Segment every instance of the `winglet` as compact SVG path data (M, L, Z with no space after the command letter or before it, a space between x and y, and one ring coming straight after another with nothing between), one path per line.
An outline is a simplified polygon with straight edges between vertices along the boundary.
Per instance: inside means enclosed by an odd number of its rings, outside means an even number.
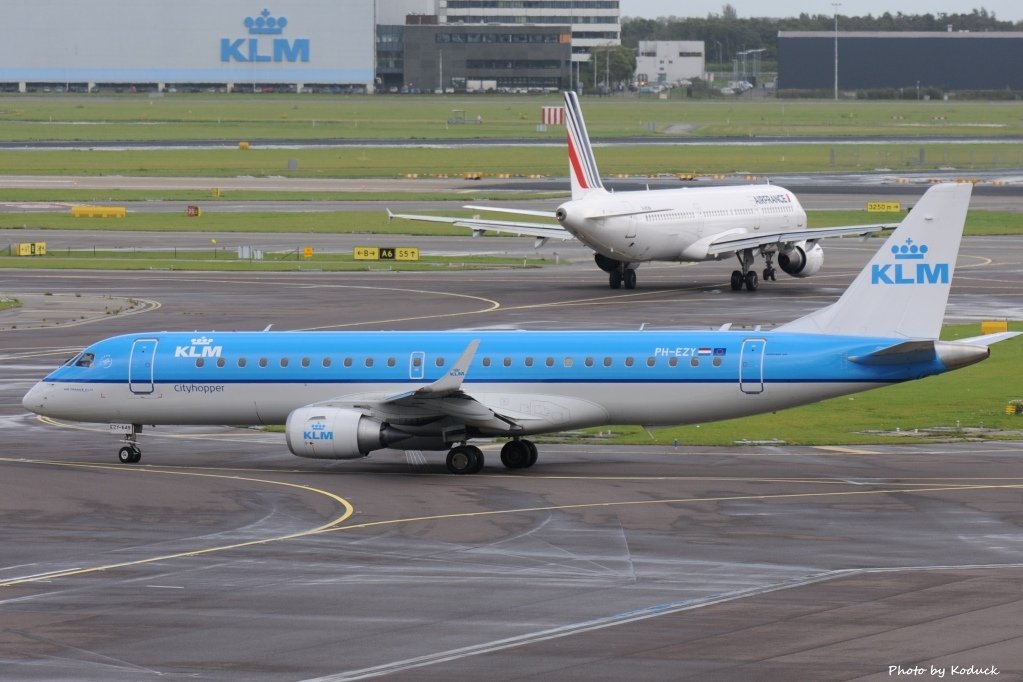
M573 201L591 191L605 191L602 184L577 95L574 91L564 91L565 118L568 137L567 141L570 177Z
M943 183L930 188L838 300L833 304L778 327L777 331L844 335L937 339L943 320L972 190L969 183Z
M416 396L433 396L450 395L460 390L462 382L478 348L480 339L473 339L456 362L446 374L434 382L415 391Z

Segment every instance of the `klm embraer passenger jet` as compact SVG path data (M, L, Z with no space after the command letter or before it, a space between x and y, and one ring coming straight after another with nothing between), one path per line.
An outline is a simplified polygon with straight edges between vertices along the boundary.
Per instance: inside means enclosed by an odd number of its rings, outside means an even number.
M27 409L53 418L124 425L126 442L118 454L123 463L140 461L137 437L144 425L285 424L289 451L304 458L353 459L383 448L447 450L447 469L455 474L477 473L484 465L483 453L469 441L478 437L507 437L500 459L509 469L533 466L538 451L527 435L612 424L655 426L705 422L766 412L946 372L986 359L989 345L1015 334L995 334L954 342L938 341L972 186L946 183L930 189L836 303L769 331L642 331L198 332L150 332L117 336L95 343L38 383L22 400Z

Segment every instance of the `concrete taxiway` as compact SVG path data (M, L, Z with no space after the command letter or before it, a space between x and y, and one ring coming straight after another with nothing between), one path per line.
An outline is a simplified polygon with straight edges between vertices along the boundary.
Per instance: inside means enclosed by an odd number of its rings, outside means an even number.
M827 242L825 270L815 278L767 283L755 294L727 290L728 264L642 266L638 290L613 292L589 259L554 267L477 272L231 274L0 271L0 292L52 305L45 316L26 310L0 313L0 414L6 438L0 453L0 677L11 679L139 680L153 676L207 679L583 680L892 679L891 666L943 669L999 670L998 679L1023 679L1023 504L1023 447L1013 442L812 448L768 444L712 448L542 444L538 466L512 474L497 463L496 444L483 443L489 463L480 476L449 476L437 453L386 451L351 462L306 461L288 455L282 435L236 428L163 428L143 434L141 465L116 465L117 437L100 426L43 423L22 410L20 396L51 367L90 341L116 333L157 329L392 329L478 327L558 328L777 324L834 299L878 245L850 240ZM1023 317L1023 243L1017 238L966 238L948 312L952 321ZM134 315L109 314L103 307L124 301Z

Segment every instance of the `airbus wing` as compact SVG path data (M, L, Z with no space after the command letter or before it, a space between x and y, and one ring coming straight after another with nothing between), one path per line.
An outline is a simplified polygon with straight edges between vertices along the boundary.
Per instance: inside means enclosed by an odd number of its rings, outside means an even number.
M752 248L777 246L780 251L802 241L810 243L826 238L852 236L866 237L881 231L897 228L897 224L867 224L863 225L796 230L762 234L740 233L724 234L710 242L707 250L709 255L714 256Z

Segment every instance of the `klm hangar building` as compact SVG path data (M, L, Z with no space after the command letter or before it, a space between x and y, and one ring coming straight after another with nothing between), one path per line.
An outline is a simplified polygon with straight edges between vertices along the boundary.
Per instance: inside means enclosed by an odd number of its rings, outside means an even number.
M372 90L374 79L374 0L277 0L266 4L245 0L131 0L18 0L3 3L4 24L9 28L0 44L0 88L22 92L45 88L89 91L107 86L132 86L163 90L174 86L197 85L231 89L287 88L299 91L310 86Z

